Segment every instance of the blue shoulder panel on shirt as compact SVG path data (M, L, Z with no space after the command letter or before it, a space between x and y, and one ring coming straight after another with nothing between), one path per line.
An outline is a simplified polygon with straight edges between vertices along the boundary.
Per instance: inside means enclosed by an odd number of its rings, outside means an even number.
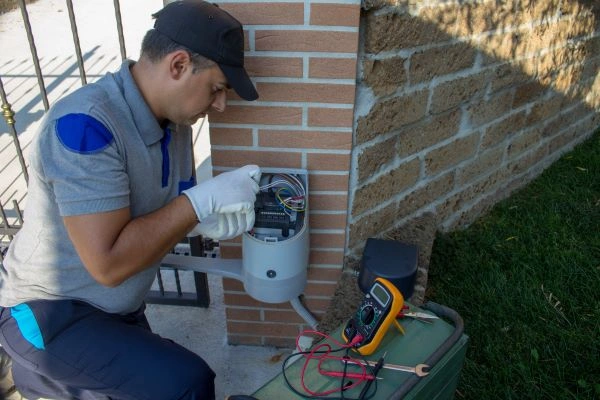
M114 139L113 134L98 120L86 114L68 114L59 118L56 123L56 132L59 139L66 148L77 153L90 154L96 153L107 147Z

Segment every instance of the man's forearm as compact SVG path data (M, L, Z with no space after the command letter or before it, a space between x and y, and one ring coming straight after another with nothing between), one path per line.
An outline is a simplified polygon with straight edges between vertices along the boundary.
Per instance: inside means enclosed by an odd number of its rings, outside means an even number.
M101 284L112 287L120 284L127 279L158 261L184 237L197 223L196 215L188 199L184 196L179 196L163 207L151 213L132 219L127 208L106 213L65 218L65 224L74 245L88 271Z

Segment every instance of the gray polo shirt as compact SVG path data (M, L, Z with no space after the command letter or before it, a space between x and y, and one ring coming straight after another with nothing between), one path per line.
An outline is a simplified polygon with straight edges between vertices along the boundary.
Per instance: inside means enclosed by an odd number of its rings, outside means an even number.
M45 116L32 146L30 158L30 178L23 226L12 242L0 270L0 306L12 306L34 299L77 299L85 301L106 311L116 313L132 312L140 306L155 277L158 264L130 278L115 288L104 287L93 279L82 263L67 234L61 217L104 212L129 207L133 218L149 213L163 206L192 184L191 130L189 126L170 126L164 129L159 125L140 93L130 73L131 61L125 61L118 72L108 74L95 83L87 85L57 102Z

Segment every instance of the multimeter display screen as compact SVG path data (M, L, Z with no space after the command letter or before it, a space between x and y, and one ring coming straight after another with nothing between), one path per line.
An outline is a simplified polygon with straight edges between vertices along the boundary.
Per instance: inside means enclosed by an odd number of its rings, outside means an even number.
M376 284L372 287L371 294L381 305L385 307L390 299L390 296L384 288L379 284Z

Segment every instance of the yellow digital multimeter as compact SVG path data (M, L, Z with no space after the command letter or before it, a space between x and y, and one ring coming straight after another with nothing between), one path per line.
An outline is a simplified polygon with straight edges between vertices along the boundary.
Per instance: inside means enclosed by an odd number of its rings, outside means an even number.
M370 355L375 351L392 323L396 321L396 317L403 307L404 299L399 290L389 281L383 278L376 278L368 293L366 294L357 311L354 315L348 322L342 332L342 336L347 343L351 342L359 334L362 338L355 346L355 350L364 355Z

